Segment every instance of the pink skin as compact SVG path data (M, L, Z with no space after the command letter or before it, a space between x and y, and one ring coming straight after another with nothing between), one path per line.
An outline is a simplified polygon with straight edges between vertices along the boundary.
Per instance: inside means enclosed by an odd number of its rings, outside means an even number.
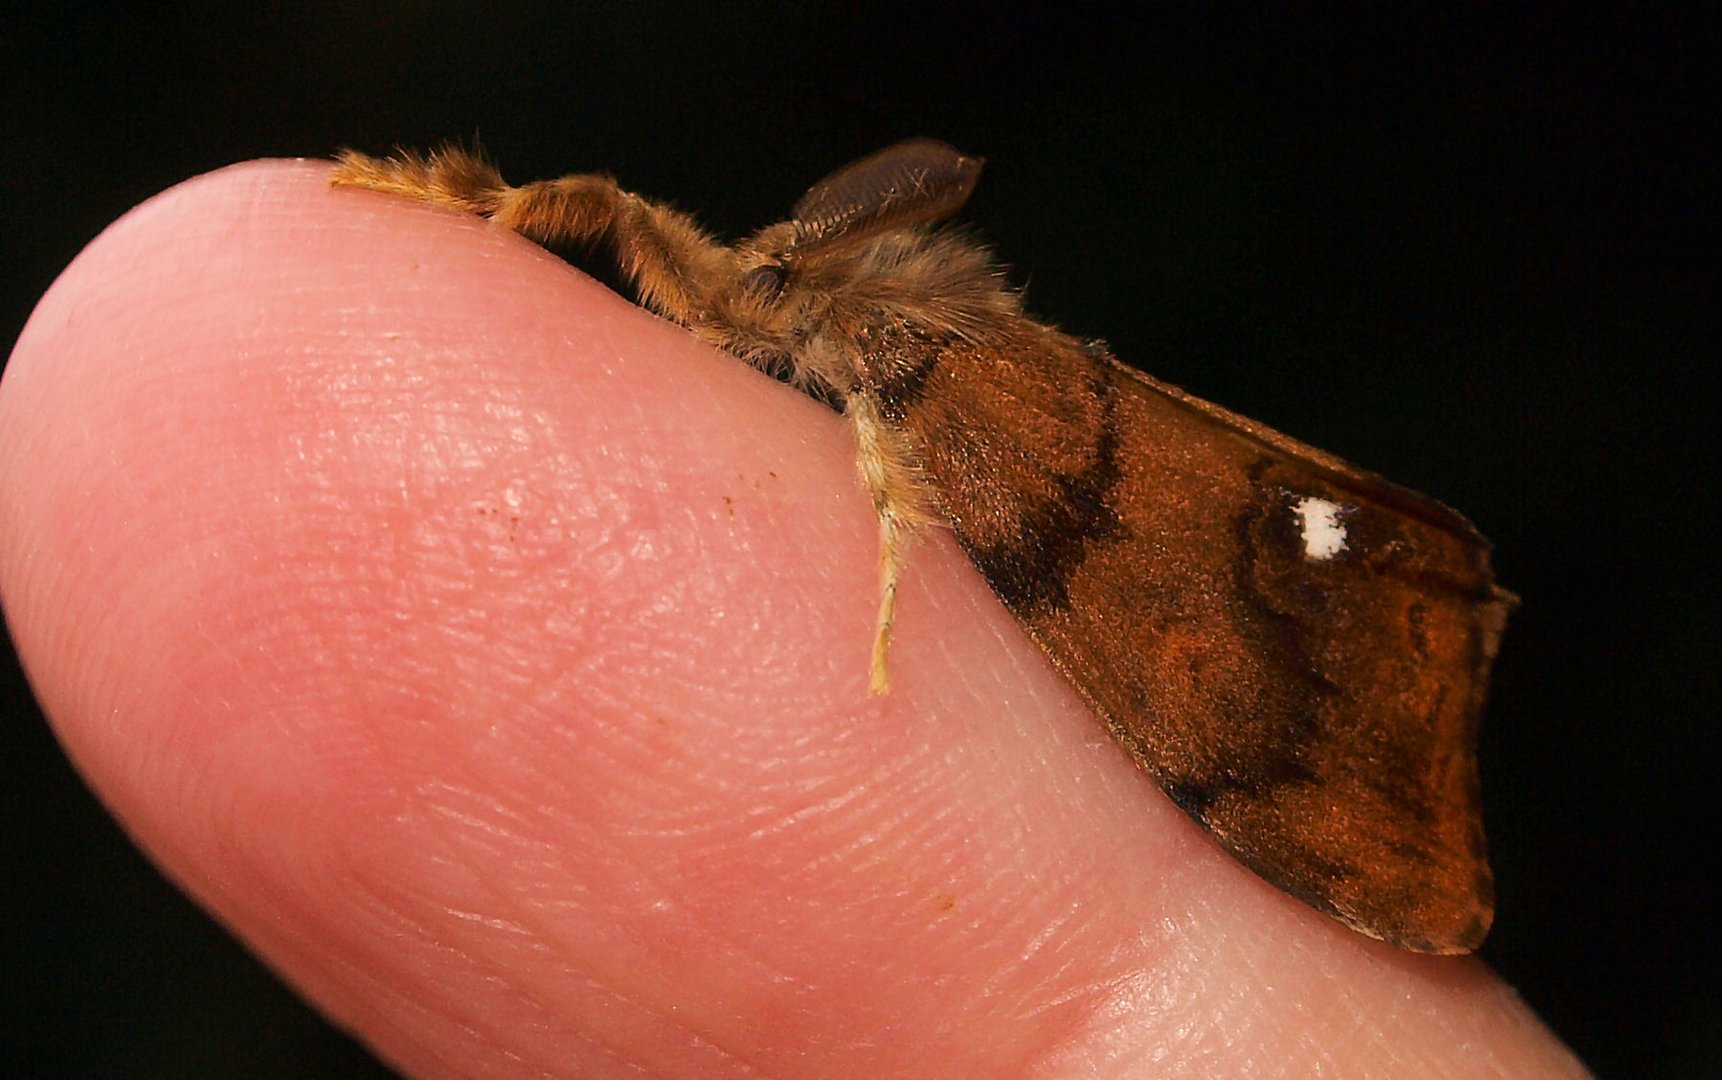
M374 193L329 189L320 163L245 164L183 184L124 217L83 252L37 307L0 386L0 586L20 653L60 738L86 777L160 866L330 1016L406 1072L422 1075L1246 1075L1584 1075L1581 1066L1480 962L1411 956L1354 934L1265 885L1222 853L1115 748L942 533L926 536L909 556L887 698L866 693L876 582L874 526L841 419L625 302L526 242L475 220Z

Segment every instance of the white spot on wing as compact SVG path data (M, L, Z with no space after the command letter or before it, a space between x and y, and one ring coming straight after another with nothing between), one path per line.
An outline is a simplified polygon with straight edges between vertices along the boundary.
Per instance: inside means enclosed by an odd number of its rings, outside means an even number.
M1349 508L1328 500L1313 496L1298 496L1293 504L1293 511L1298 516L1305 557L1317 561L1327 561L1347 548L1347 531L1343 520Z

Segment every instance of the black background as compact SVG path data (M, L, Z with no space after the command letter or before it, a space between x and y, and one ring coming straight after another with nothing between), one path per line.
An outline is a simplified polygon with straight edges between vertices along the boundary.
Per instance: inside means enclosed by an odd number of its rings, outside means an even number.
M515 181L594 168L690 209L729 236L782 216L804 186L841 162L907 135L936 135L990 161L965 217L1014 265L1034 311L1171 381L1459 506L1496 542L1499 578L1524 596L1500 661L1483 740L1485 798L1500 892L1499 920L1483 956L1604 1075L1711 1076L1722 1057L1716 871L1717 577L1708 544L1716 460L1712 397L1697 388L1715 360L1717 281L1706 212L1716 200L1715 37L1669 13L1629 7L1605 16L1495 8L1387 18L1163 8L1135 27L1097 13L1080 22L874 3L863 18L643 2L592 12L497 0L368 6L168 4L144 12L72 5L5 20L0 125L0 337L10 346L39 295L80 248L126 208L187 177L237 160L478 138ZM7 1011L0 1070L20 1075L364 1076L383 1070L327 1026L155 873L105 815L58 751L10 651L0 672L4 728L4 953Z

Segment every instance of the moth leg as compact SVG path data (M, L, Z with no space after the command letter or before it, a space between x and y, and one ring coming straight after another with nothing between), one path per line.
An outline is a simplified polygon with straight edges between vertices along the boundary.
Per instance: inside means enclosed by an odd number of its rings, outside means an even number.
M883 420L873 399L862 393L851 394L845 407L857 437L859 469L879 519L879 560L880 600L870 666L870 691L878 695L889 691L888 655L894 621L897 591L907 549L919 528L929 519L925 489L903 438Z
M337 156L330 182L336 186L362 187L407 197L445 207L487 216L494 212L503 193L510 190L494 167L475 154L451 147L424 156L404 151L391 158L378 158L345 149Z
M592 244L608 242L623 273L635 284L645 305L676 322L688 323L708 309L704 298L730 273L729 250L711 240L688 216L621 189L612 178L598 174L576 174L517 187L506 184L495 168L474 153L447 147L426 157L404 152L383 160L348 150L339 154L331 182L336 185L370 188L484 216L541 244Z

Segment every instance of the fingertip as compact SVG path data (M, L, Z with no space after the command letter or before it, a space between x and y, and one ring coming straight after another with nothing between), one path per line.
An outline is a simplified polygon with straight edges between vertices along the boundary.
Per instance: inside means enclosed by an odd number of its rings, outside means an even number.
M1152 1059L1186 1025L1209 1021L1196 1048L1247 1062L1271 1034L1295 1063L1324 1032L1501 1042L1501 1004L1473 964L1449 979L1362 942L1265 888L1209 845L1112 746L942 536L927 536L908 567L886 698L867 694L876 533L842 427L829 415L619 299L522 240L475 220L367 191L330 191L324 162L262 162L191 180L127 215L78 258L37 308L0 386L0 584L20 651L60 735L96 787L164 866L307 991L402 1064L469 1073L498 1052L553 1072L581 1059L709 1071L714 1040L756 1063L995 1064L1115 1041ZM1306 961L1264 991L1262 956ZM1368 1002L1395 995L1412 1005L1386 1026Z

